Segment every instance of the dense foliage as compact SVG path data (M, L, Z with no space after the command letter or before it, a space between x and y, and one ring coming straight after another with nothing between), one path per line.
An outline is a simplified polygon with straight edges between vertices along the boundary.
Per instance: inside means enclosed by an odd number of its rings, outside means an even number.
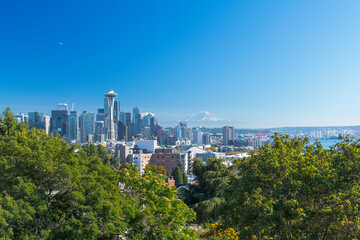
M188 180L186 175L184 171L182 169L181 165L179 165L174 168L173 169L171 175L172 175L174 179L176 184L188 184Z
M307 139L291 138L285 135L274 135L275 144L271 147L267 145L254 152L250 158L240 161L236 165L238 172L238 176L232 177L231 184L227 189L226 201L223 206L221 219L226 226L233 227L239 232L241 239L358 239L360 235L360 193L359 189L360 173L360 142L346 137L328 150L323 148L319 142L311 146Z
M123 166L120 171L116 171L103 161L111 160L103 148L90 145L83 147L69 145L58 136L52 137L47 135L42 131L34 129L28 130L25 125L18 123L8 108L0 119L0 236L4 239L113 239L117 237L125 237L129 239L183 239L187 236L196 236L193 231L183 227L194 218L194 213L184 204L176 199L176 194L172 188L164 185L162 177L158 172L148 171L144 178L140 177L133 166L128 167Z
M138 210L135 216L131 221L131 228L128 229L130 239L191 239L197 239L197 234L194 230L183 228L182 231L178 231L189 222L194 221L196 217L194 212L189 209L176 195L177 191L175 187L170 187L164 180L164 174L154 174L151 167L146 168L147 171L141 177L138 170L134 164L124 164L118 172L121 190L133 199L137 199L135 205Z
M217 209L225 202L224 192L229 185L230 177L234 175L234 171L223 164L224 160L216 158L208 158L206 166L203 162L202 158L194 158L192 165L192 171L196 178L196 184L192 184L188 185L188 189L182 188L182 199L197 212L197 221L201 223L212 222L216 221L217 217Z

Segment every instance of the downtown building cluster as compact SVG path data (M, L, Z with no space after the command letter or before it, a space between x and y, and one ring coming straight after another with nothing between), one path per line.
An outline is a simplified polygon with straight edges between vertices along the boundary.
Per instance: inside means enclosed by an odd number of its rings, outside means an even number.
M186 122L180 122L177 126L173 127L163 128L157 120L155 114L148 112L142 113L139 107L134 107L131 112L122 112L120 106L120 102L116 100L117 95L114 91L110 91L104 95L104 106L97 109L96 113L84 111L80 114L74 110L74 104L69 111L68 104L63 103L59 103L56 109L51 111L50 117L41 112L29 112L28 115L20 114L16 115L17 120L28 124L29 128L43 129L48 134L55 135L59 134L62 138L70 144L84 144L91 143L103 145L117 157L121 163L134 163L142 174L147 164L154 165L163 166L169 176L176 166L181 166L183 172L191 178L191 173L189 169L191 162L194 157L201 157L206 164L207 158L214 157L223 158L227 160L227 164L231 165L231 159L239 157L244 157L243 154L227 156L224 152L233 146L236 140L234 127L230 126L224 126L221 133L214 133L198 127L189 127ZM216 150L210 148L213 146L217 146ZM218 150L226 150L223 152L218 152Z

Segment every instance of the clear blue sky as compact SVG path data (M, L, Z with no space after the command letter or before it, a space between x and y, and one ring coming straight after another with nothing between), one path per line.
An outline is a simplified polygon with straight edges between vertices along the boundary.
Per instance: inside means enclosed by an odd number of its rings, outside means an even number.
M0 109L11 106L14 112L43 111L48 114L60 102L75 103L75 109L81 112L85 110L95 112L103 103L102 95L111 87L118 93L123 110L129 110L136 105L142 110L155 113L162 122L182 120L203 110L209 111L221 118L231 121L237 127L311 126L342 125L360 125L360 1L301 0L295 1L242 1L178 0L170 1L80 0L74 1L30 0L1 0L0 5Z

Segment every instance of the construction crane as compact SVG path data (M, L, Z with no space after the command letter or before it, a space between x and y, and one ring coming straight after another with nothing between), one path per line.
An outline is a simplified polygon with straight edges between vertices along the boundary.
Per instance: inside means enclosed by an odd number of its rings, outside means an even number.
M267 136L271 129L266 129L261 132L256 134L259 139L266 139Z

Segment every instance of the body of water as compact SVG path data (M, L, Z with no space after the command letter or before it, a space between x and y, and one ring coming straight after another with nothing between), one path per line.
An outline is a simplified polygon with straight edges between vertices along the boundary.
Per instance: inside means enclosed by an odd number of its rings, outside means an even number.
M336 139L331 139L325 138L319 138L321 139L316 139L316 140L320 141L323 147L324 148L329 149L330 147L331 146L335 144L340 140ZM314 138L310 138L309 141L311 144L315 143L315 139Z

